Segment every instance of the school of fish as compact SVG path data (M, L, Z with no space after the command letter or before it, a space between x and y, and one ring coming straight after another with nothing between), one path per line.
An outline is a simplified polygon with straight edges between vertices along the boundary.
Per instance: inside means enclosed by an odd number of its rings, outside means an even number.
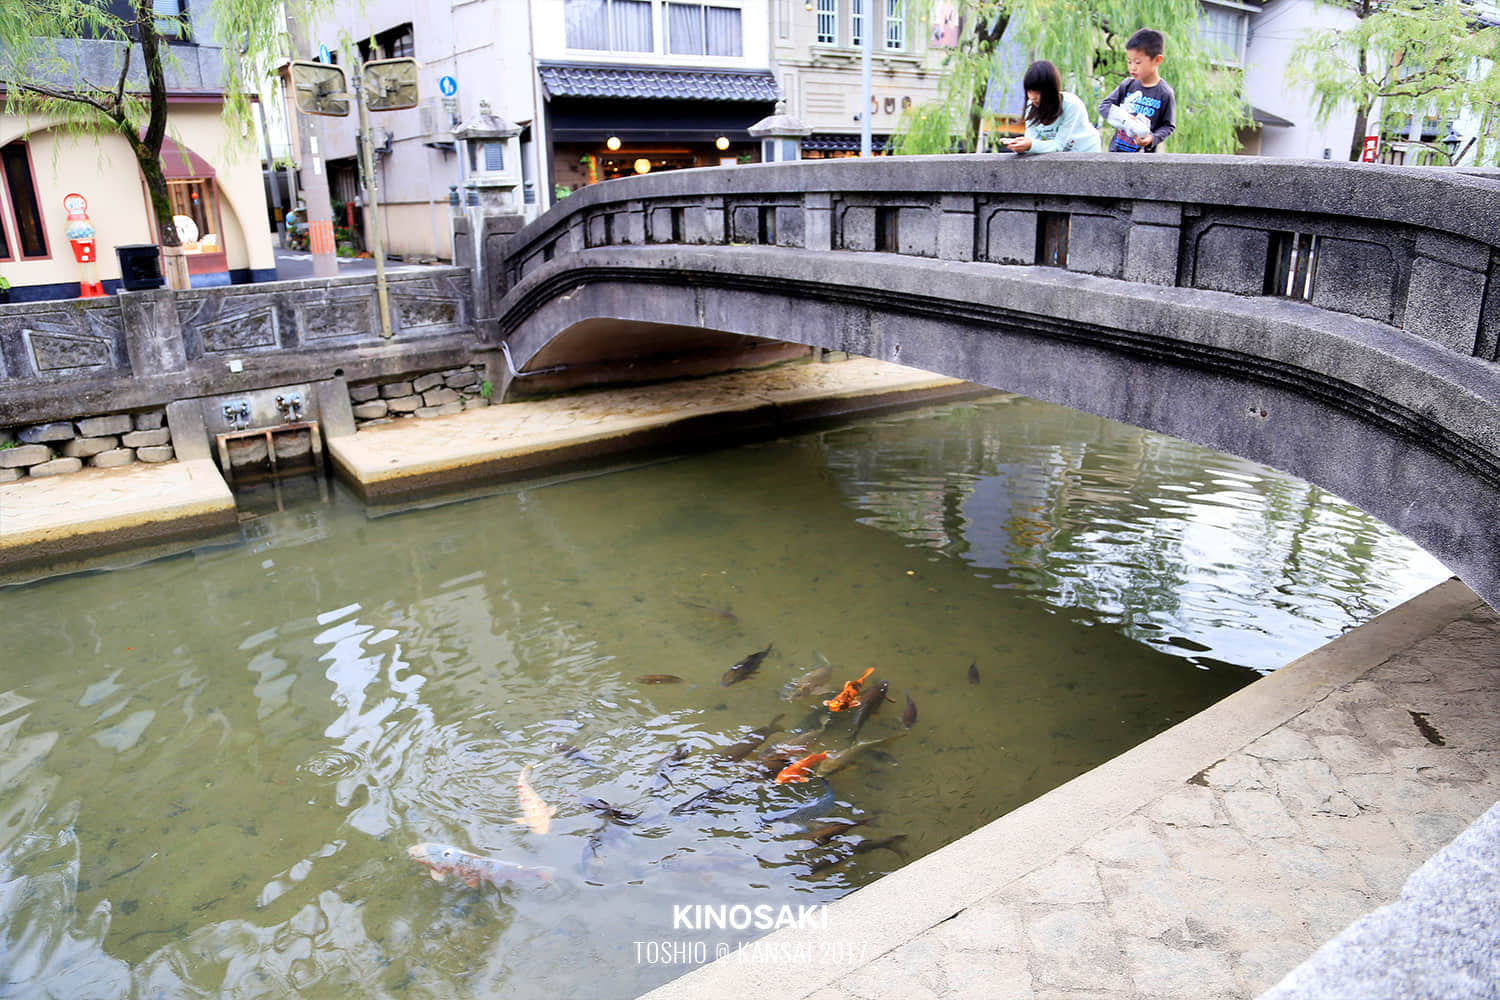
M822 858L808 867L812 875L832 870L859 854L886 849L905 859L904 834L841 842L851 830L876 821L873 815L831 822L825 814L837 801L826 779L857 764L865 756L910 734L917 719L917 706L908 690L898 732L859 742L859 733L889 698L890 681L881 678L866 692L874 666L840 684L834 683L835 668L822 654L814 653L819 665L783 685L778 697L789 704L815 698L816 725L807 721L775 742L783 714L750 731L715 754L717 764L749 768L726 783L705 788L664 812L671 817L714 808L743 787L768 779L770 788L819 782L824 792L815 799L763 817L767 821L812 824L799 836L820 847L843 843L847 849ZM437 882L452 874L472 888L484 883L553 882L554 869L520 864L437 843L418 843L406 851ZM621 837L644 816L640 808L625 809L580 792L575 795L579 804L602 819L586 838L584 861L596 863L611 829ZM529 782L534 765L526 764L515 780L521 815L514 820L539 837L549 833L557 808L548 804ZM679 744L656 765L648 799L674 787L673 772L691 753L686 743ZM751 678L774 649L771 643L728 667L719 682L725 688ZM830 723L844 713L852 713L847 746L836 746ZM553 753L597 767L599 763L566 742L553 745ZM679 683L685 679L671 674L645 674L636 679L641 684ZM731 613L679 598L679 603L737 622ZM977 662L966 672L969 684L978 684ZM872 755L890 761L889 755L880 750Z

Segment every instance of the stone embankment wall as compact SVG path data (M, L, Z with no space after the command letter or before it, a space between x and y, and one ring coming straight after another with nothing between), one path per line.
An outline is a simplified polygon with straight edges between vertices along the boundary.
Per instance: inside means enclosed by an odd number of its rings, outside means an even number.
M455 414L465 410L488 406L490 402L489 383L485 380L482 366L471 365L381 381L372 381L350 386L349 395L357 428L379 425L403 418L424 418Z
M156 463L171 461L175 456L164 409L154 409L142 412L111 414L0 430L0 484L14 482L27 477L45 477L75 472L85 468L118 468L139 462Z

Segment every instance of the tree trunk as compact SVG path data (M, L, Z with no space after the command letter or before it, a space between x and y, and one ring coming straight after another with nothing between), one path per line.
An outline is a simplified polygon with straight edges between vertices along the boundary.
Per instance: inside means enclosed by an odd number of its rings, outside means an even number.
M1368 115L1371 108L1371 104L1363 104L1356 108L1356 114L1354 123L1351 150L1349 158L1351 162L1361 161L1363 157L1364 140L1368 126ZM1361 80L1367 76L1367 51L1362 47L1357 53L1357 69ZM1366 13L1360 16L1367 16L1367 4Z
M144 134L126 136L132 143L157 222L164 274L168 288L183 290L189 288L189 278L173 216L167 185L161 162L161 150L166 132L167 98L159 35L155 26L154 0L133 0L138 21L139 37L149 90L149 118Z

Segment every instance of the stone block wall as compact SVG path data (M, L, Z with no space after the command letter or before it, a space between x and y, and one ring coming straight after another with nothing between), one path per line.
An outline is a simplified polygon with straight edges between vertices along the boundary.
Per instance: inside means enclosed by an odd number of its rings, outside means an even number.
M155 409L141 412L109 414L0 430L0 485L31 477L37 478L70 473L86 468L118 468L139 462L156 463L174 460L175 453L163 409Z
M485 387L483 368L477 364L455 368L351 385L349 395L357 429L411 417L426 418L449 415L490 405L490 399Z

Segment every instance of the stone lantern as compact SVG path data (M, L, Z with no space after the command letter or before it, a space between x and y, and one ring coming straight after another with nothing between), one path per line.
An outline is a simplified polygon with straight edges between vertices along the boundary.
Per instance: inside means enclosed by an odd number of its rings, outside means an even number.
M764 162L781 162L799 160L801 156L801 139L811 133L812 129L794 116L787 113L785 101L777 101L774 113L749 127L748 132L754 138L762 140Z
M454 129L452 134L459 143L464 180L465 205L478 205L485 215L518 213L522 210L516 198L516 190L522 182L519 148L516 139L522 131L521 127L493 114L488 101L480 101L479 114Z

